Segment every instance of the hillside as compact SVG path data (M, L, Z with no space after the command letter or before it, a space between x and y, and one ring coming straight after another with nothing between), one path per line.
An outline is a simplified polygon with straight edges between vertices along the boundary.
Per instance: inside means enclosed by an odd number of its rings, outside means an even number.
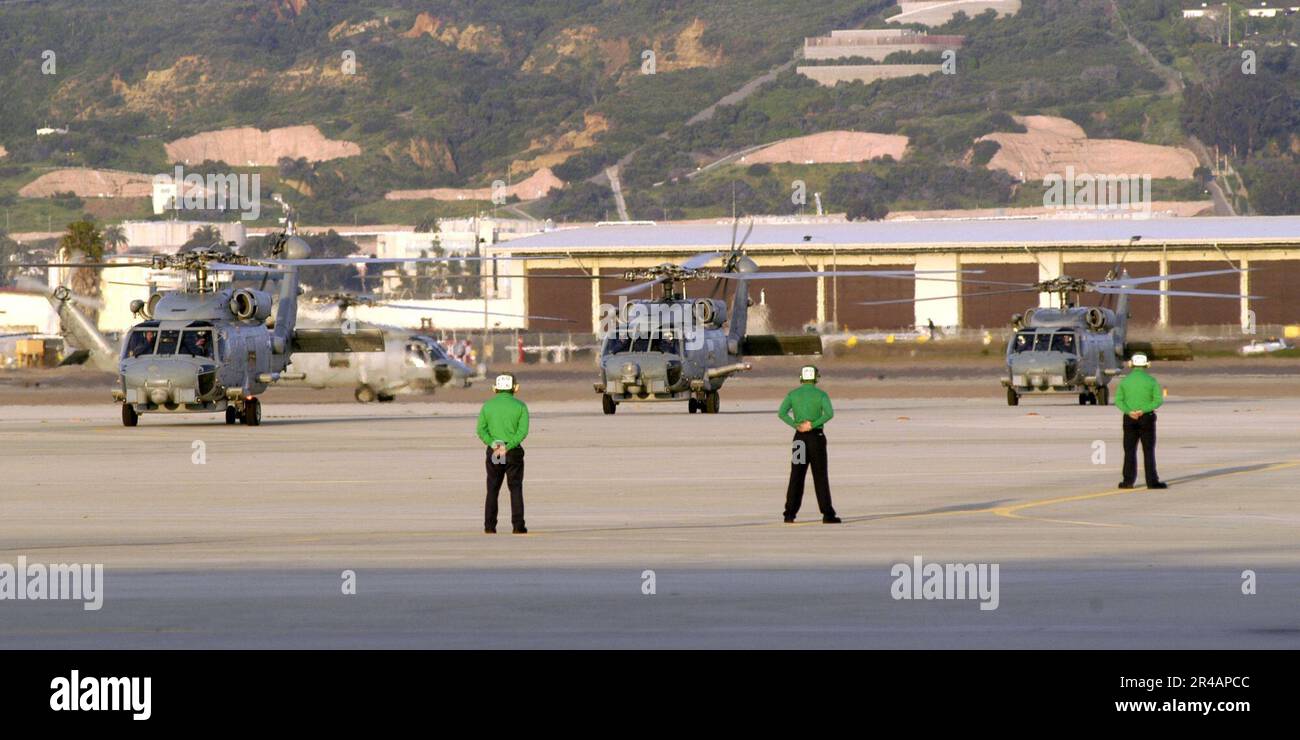
M1181 18L1178 3L1146 0L1117 5L1107 0L1025 0L1014 15L957 15L935 26L900 23L895 2L835 0L794 6L777 0L547 0L512 2L393 0L381 5L334 0L206 0L175 14L163 0L0 4L0 93L7 102L0 113L0 205L15 208L15 232L76 212L74 200L28 202L18 191L49 172L74 168L140 173L168 172L175 162L199 171L256 171L314 222L338 222L395 215L392 198L408 198L400 217L445 215L488 193L494 179L519 184L534 176L566 186L524 206L537 217L603 219L614 207L601 173L617 162L632 217L655 218L729 214L733 192L744 211L792 212L791 180L801 179L832 209L869 215L886 210L1031 206L1037 183L1019 183L1002 145L1025 140L1024 117L1053 116L1073 122L1091 140L1195 150L1189 134L1228 153L1221 178L1244 212L1297 212L1296 79L1294 17L1260 25L1237 42L1260 44L1260 74L1237 86L1223 76L1233 53ZM822 86L787 65L808 38L840 29L899 27L963 38L954 73ZM875 136L886 147L857 146L862 158L788 144L748 158L738 153L817 134ZM1182 164L1157 174L1171 199L1194 198L1199 187ZM888 63L939 64L938 52L892 54ZM1070 163L1019 148L1016 158L1057 167ZM1265 110L1243 112L1242 103L1271 90ZM45 49L57 53L54 74L42 74ZM35 136L41 127L67 128L67 133ZM140 202L115 210L136 213Z

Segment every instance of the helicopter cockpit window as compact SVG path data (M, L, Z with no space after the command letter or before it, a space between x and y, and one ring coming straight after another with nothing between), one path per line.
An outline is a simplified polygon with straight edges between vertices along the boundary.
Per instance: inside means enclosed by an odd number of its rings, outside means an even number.
M429 364L429 359L427 347L417 343L411 343L406 346L406 359L407 363L415 367L427 367Z
M679 354L679 342L675 337L669 336L664 336L652 340L652 351L657 351L669 354Z
M1046 352L1052 350L1051 344L1053 335L1049 333L1039 333L1035 335L1034 344L1034 351L1039 352Z
M186 354L195 357L203 357L211 359L213 355L213 344L210 330L187 330L183 332L178 354Z
M158 330L136 330L131 333L123 354L123 358L131 358L153 354L158 334Z
M610 355L624 353L630 351L631 347L631 338L620 333L610 335L606 341L603 354Z
M1013 343L1013 352L1024 352L1033 350L1035 336L1033 332L1021 332L1017 334Z
M171 355L175 353L178 345L180 332L177 330L167 330L161 332L156 349L155 354L160 355Z
M1077 350L1077 344L1073 333L1065 332L1061 332L1052 336L1052 340L1051 347L1052 351L1067 353L1075 353Z

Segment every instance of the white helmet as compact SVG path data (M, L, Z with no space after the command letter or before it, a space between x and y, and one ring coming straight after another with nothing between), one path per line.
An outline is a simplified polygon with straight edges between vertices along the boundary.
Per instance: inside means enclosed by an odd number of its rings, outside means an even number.
M516 381L513 375L508 373L504 373L497 376L494 383L494 390L498 392L509 391L513 392L517 387Z
M1148 356L1142 353L1137 353L1131 356L1131 361L1133 367L1148 367L1150 364Z

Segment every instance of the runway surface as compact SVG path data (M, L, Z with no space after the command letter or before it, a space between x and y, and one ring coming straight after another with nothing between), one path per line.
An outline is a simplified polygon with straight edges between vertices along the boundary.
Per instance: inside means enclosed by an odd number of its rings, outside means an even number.
M502 492L503 535L482 535L483 452L473 435L477 406L468 403L278 404L271 393L259 428L227 427L215 416L145 416L137 429L122 429L115 405L0 407L0 563L104 563L104 607L87 612L75 601L0 601L0 647L1183 647L1300 648L1300 398L1173 397L1159 413L1161 475L1173 485L1164 492L1118 491L1120 415L1112 408L1080 407L1063 397L1012 407L986 399L866 399L841 402L828 429L834 499L844 525L820 525L810 484L798 525L780 523L791 434L773 415L778 399L729 401L720 415L689 415L679 405L625 406L608 418L590 401L534 402L526 484L529 536L508 535L508 495ZM975 599L896 599L895 565L922 562L998 565L997 609L982 609ZM341 593L344 570L356 573L356 595ZM1253 571L1256 594L1243 594L1243 571Z

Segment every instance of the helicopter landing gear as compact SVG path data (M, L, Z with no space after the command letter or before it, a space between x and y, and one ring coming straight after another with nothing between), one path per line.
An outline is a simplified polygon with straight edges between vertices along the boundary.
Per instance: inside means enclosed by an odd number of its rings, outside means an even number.
M617 405L609 394L602 394L602 410L605 415L612 415L616 413Z
M1018 406L1020 398L1018 393L1012 388L1007 388L1007 404L1010 406Z
M257 398L250 398L245 401L243 412L243 421L246 426L259 426L262 418L260 402Z
M355 399L361 403L370 403L376 401L377 395L373 388L368 385L361 385L355 390L354 395Z
M395 400L395 396L385 393L377 393L377 400L382 403L386 403L391 402Z
M720 408L720 397L718 391L709 391L706 395L703 404L704 413L715 414L719 412Z
M225 425L233 425L239 422L240 418L240 413L234 406L228 405L225 410Z
M139 415L130 403L122 403L122 422L124 427L134 427L138 425Z
M1079 405L1095 404L1095 397L1090 392L1079 392L1078 399Z
M1105 406L1109 405L1110 398L1109 387L1107 386L1099 386L1094 393L1094 404Z
M700 409L700 405L693 396L692 398L688 398L688 413L693 414L697 413Z

